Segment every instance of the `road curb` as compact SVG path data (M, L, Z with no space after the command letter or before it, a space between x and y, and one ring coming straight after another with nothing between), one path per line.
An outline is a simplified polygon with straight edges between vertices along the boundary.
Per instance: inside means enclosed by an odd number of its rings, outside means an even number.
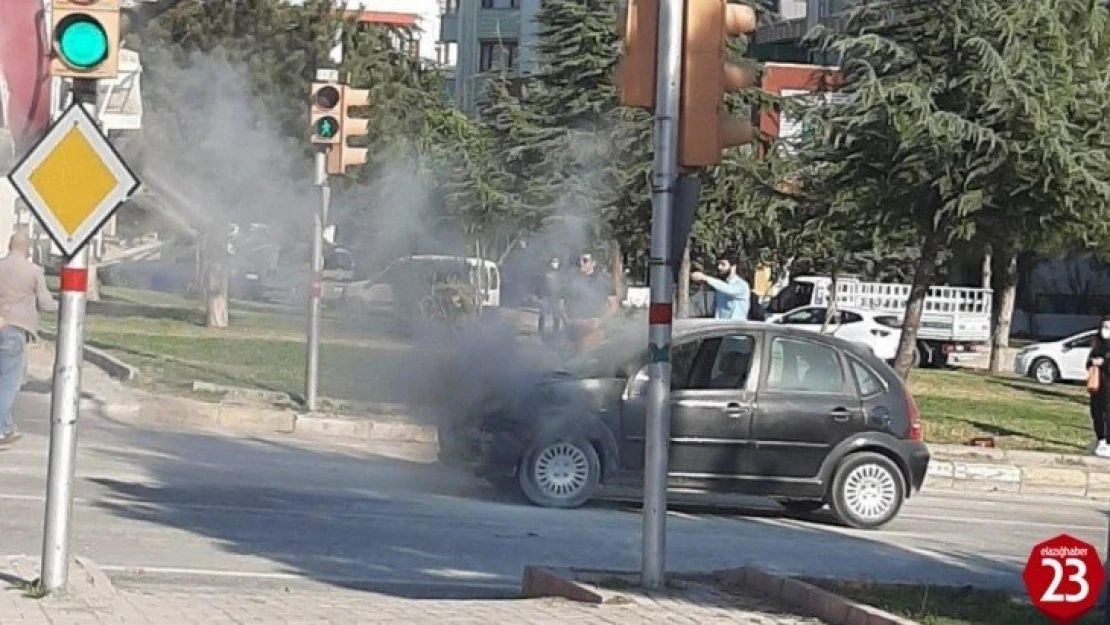
M1104 500L1110 500L1110 459L1087 456L1017 450L1006 450L944 445L930 445L933 456L928 469L925 489L934 489L985 492L1002 492L1019 494L1068 496Z
M72 596L87 600L111 600L116 594L113 584L105 572L91 560L80 556L71 558L66 589L60 596ZM12 556L0 557L0 570L26 582L31 582L40 579L41 557L16 555Z
M752 567L714 572L696 579L710 578L718 584L724 583L752 591L782 605L822 620L831 625L917 625L916 622L855 601L800 580ZM570 569L526 566L522 580L521 596L525 598L556 597L583 603L596 604L635 602L634 598L620 592L606 589L582 579L582 572ZM590 570L590 576L630 576L626 571L608 573ZM674 579L683 581L696 576L678 575Z
M140 376L140 370L136 367L130 365L102 350L90 344L86 341L83 347L83 357L85 361L99 368L111 377L122 382L132 382ZM56 342L57 336L54 332L40 331L40 336L46 340Z

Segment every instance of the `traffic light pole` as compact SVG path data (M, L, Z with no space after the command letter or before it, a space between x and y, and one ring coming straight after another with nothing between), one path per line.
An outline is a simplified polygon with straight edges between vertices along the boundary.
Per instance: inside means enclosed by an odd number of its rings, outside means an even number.
M650 252L649 364L648 370L645 481L642 548L642 584L650 590L663 587L665 571L667 494L670 424L670 403L673 279L670 257L672 221L678 183L678 137L681 90L684 0L661 0L659 7L652 197L652 226Z
M321 190L321 204L318 210L313 211L313 221L309 284L306 374L305 403L308 411L315 411L317 407L319 368L319 337L321 313L323 254L323 224L329 209L330 197L330 189L328 185L327 164L327 147L322 147L317 151L315 159L315 172L316 184Z
M59 315L51 399L49 454L40 589L49 594L64 591L68 579L71 514L75 473L83 348L84 323L88 280L88 246L85 246L66 262L61 272ZM79 103L96 103L96 80L74 79L73 84L73 98Z

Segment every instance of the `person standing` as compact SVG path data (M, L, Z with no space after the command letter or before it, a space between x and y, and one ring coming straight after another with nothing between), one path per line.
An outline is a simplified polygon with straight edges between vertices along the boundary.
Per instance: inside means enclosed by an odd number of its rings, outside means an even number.
M598 271L592 254L581 254L578 260L579 273L569 280L563 291L563 312L567 320L567 329L575 349L580 353L597 343L601 336L599 330L603 319L614 313L618 306L616 291L612 280L602 272Z
M1098 333L1095 336L1087 362L1089 374L1088 382L1090 415L1096 440L1095 454L1101 457L1110 457L1110 443L1106 440L1110 434L1110 392L1107 387L1110 383L1110 316L1103 316Z
M711 277L700 271L692 272L691 277L693 281L707 284L715 290L714 302L715 314L716 319L744 320L748 319L751 297L751 290L749 285L738 273L738 264L735 258L730 257L719 259L717 265L719 278Z
M547 340L560 332L562 321L560 307L562 295L562 273L560 267L560 259L556 257L551 257L548 268L544 275L540 296L540 314L538 324L538 329L541 339ZM549 321L551 329L550 333L546 332Z
M15 426L13 411L14 402L24 380L26 347L28 342L37 336L39 313L56 310L57 304L47 287L43 270L31 261L32 246L28 235L17 233L11 237L8 255L0 260L0 447L12 444L21 438Z

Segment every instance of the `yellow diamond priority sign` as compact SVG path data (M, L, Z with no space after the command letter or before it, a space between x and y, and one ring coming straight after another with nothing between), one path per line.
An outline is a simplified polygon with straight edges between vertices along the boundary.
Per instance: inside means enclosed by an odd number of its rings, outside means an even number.
M74 103L10 173L8 178L61 251L69 258L77 253L112 215L139 187L139 182L82 105Z

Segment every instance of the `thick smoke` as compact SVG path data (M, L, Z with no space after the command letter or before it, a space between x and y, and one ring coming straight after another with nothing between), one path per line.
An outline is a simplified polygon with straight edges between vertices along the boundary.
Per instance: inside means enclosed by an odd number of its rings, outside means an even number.
M197 229L220 228L232 223L262 222L285 229L303 229L308 222L315 196L309 163L303 152L281 138L276 123L250 91L250 82L245 73L218 56L195 54L182 66L167 64L156 68L160 84L172 86L172 100L151 106L144 119L143 179L155 190L173 198L173 208L182 213Z
M290 142L250 89L247 74L218 56L193 55L184 66L156 67L159 81L173 87L173 100L154 103L144 123L143 177L158 194L172 197L174 206L199 230L235 223L260 222L289 233L306 248L309 217L319 201L304 147ZM327 342L322 348L323 390L345 388L360 394L359 403L421 402L439 419L454 419L495 405L520 406L529 400L541 375L561 365L557 356L534 337L535 316L495 310L458 328L420 326L406 334L387 324L371 319L389 310L388 306L355 315L341 312L342 324L367 327L367 343L385 338L393 342L389 352L370 346L354 362L345 348L342 367L330 366L341 358ZM375 161L375 175L364 187L339 189L333 199L332 221L339 227L337 242L352 250L371 276L391 261L413 254L471 255L471 239L439 217L433 192L435 174L404 158L382 164L385 154L370 154ZM565 182L543 228L527 241L524 255L558 253L566 259L587 250L604 257L603 249L590 249L590 243L598 240L601 177L611 161L610 145L603 133L568 135L578 172L599 172ZM529 281L536 276L526 273L518 275L503 274L503 280Z

